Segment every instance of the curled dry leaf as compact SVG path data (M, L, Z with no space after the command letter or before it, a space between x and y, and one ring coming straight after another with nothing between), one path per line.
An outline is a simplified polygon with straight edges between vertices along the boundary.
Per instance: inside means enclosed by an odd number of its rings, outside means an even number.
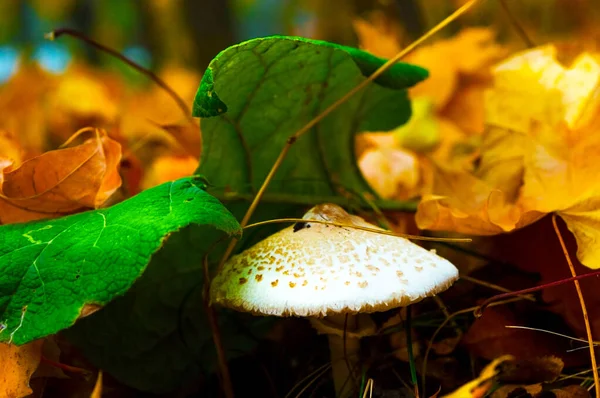
M44 340L43 339L21 346L0 343L0 398L19 398L27 396L32 393L29 383L31 376L37 368L41 359L41 352Z
M600 153L600 137L596 132L599 128L597 87L600 83L600 65L591 54L582 54L568 69L556 62L556 50L551 45L519 54L494 68L495 86L486 95L486 120L490 127L486 135L489 145L482 147L482 162L489 166L489 170L462 177L456 191L433 191L437 194L424 197L419 207L417 218L418 226L424 229L447 229L474 234L492 234L510 231L530 224L548 212L558 212L578 241L578 258L589 268L600 268L600 243L599 226L600 182L597 178L600 168L596 154ZM476 192L469 204L459 200L460 191Z
M79 211L88 208L98 208L121 186L121 179L118 170L121 154L120 144L113 140L102 130L94 130L94 136L79 145L47 152L24 162L18 168L6 163L0 172L1 189L0 194L0 224L5 224L54 217ZM74 137L86 131L80 131Z

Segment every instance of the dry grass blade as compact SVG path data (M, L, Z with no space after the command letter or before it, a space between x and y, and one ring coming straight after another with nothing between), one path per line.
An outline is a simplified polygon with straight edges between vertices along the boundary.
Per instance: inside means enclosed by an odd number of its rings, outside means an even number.
M299 386L306 382L308 383L293 397L298 398L313 384L331 368L331 364L330 362L323 365L308 375L294 386L288 393L284 398L291 398L293 393L299 388Z
M369 378L367 382L363 393L362 398L372 398L373 394L373 390L374 380L370 378Z
M107 53L120 60L142 74L146 76L168 93L177 104L188 120L192 121L191 111L185 102L174 90L155 74L151 71L143 67L117 51L98 42L88 37L81 32L74 29L66 28L60 28L45 34L45 38L52 41L63 35L68 35L78 39L102 51Z
M588 341L590 353L590 357L593 370L594 382L596 393L596 397L600 397L600 381L595 354L593 338L587 310L580 285L578 280L573 280L578 295L583 315ZM557 216L553 213L552 218L553 226L560 243L562 249L571 273L573 277L578 277L561 234L556 221Z
M570 340L577 341L585 343L589 342L586 340L570 336L552 331L543 329L523 326L513 325L507 325L504 327L511 329L520 329L541 332L554 335L565 338ZM600 343L598 342L594 342L595 345L599 345Z
M330 225L347 228L351 228L379 234L400 237L407 239L416 240L442 242L451 242L468 243L473 240L469 238L444 238L428 237L405 234L400 234L390 231L379 229L365 227L357 225L347 224L329 221L313 219L291 218L283 218L281 219L276 219L259 222L244 226L243 228L247 229L269 224L294 222L315 223Z
M499 0L501 6L512 26L519 36L521 38L528 48L532 48L536 46L535 45L526 32L515 16L514 16L505 0Z

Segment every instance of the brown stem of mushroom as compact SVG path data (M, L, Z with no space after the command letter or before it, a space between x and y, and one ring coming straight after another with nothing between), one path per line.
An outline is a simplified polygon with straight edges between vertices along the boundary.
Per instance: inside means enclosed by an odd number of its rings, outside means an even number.
M406 47L385 63L368 77L310 121L289 137L286 143L250 205L240 224L243 228L247 225L267 188L294 143L303 135L312 129L313 127L353 96L365 88L371 83L422 43L427 40L476 5L481 0L470 0L431 29L418 39ZM219 271L232 253L238 240L234 238L230 243L225 252L219 264Z
M360 338L364 336L375 334L375 325L369 315L365 314L338 314L328 316L321 319L314 318L310 318L311 325L320 334L327 334L329 345L333 379L337 398L348 398L356 386L354 373L359 364Z

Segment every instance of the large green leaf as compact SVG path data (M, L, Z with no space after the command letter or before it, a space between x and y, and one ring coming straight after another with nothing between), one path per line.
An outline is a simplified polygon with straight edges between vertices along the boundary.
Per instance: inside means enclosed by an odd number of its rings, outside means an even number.
M52 220L0 226L0 340L22 344L69 327L79 318L86 305L105 305L115 297L124 294L143 272L153 253L159 249L169 234L191 224L208 225L228 233L240 233L240 227L233 215L222 206L220 202L206 192L202 177L182 179L155 187L110 208L83 213Z
M76 345L82 348L84 353L96 366L109 372L121 382L141 390L157 393L165 393L197 380L199 375L215 370L217 362L210 327L204 314L203 299L203 277L202 262L214 239L206 239L213 232L202 226L192 225L174 234L154 256L143 275L125 295L116 299L100 311L80 321L66 332L66 336ZM269 325L266 318L260 318L224 311L219 314L220 330L228 358L251 350ZM222 250L217 249L212 253L221 254Z
M289 136L357 85L385 62L381 59L359 50L326 42L293 37L270 37L250 40L224 50L211 62L204 76L194 102L194 116L202 116L203 152L199 172L209 176L215 186L227 188L231 195L255 193L263 181ZM428 77L423 68L406 64L396 64L374 82L347 101L294 144L269 187L267 194L290 194L294 197L334 197L344 190L360 194L373 192L362 176L356 162L354 150L355 134L364 131L390 130L406 122L410 115L410 103L405 89Z
M217 362L211 332L204 311L202 298L203 278L202 262L205 255L210 248L209 260L213 266L219 259L227 242L211 247L217 237L206 238L212 232L203 227L193 225L174 234L153 257L146 271L127 294L114 300L102 310L76 323L66 334L70 341L82 349L87 358L123 383L141 390L162 393L172 391L198 379L199 374L215 371ZM227 355L231 358L249 351L272 323L270 319L221 310L218 317L221 324L220 332ZM289 207L272 205L267 208L259 208L257 219L285 217L292 214ZM263 239L268 231L257 228L244 231L245 245ZM238 218L242 217L247 207L245 203L230 204L230 209Z
M231 47L217 56L206 72L194 105L195 115L209 118L202 121L204 151L201 166L214 186L208 191L222 198L231 212L240 220L257 188L291 133L385 62L359 50L298 38L269 38L255 40ZM193 226L175 234L153 258L146 273L125 296L116 300L101 311L77 323L68 333L68 337L83 349L89 359L121 381L142 390L165 393L196 379L199 371L213 371L216 363L211 335L202 309L201 296L202 280L201 261L208 248L205 229ZM424 78L427 72L417 67L401 64L391 70L295 144L272 188L254 214L253 221L302 215L306 208L316 203L327 201L348 205L353 202L339 195L336 183L361 193L369 190L354 163L353 139L355 133L364 130L390 129L405 122L410 114L410 105L404 89ZM254 345L251 336L263 330L265 318L220 311L221 336L229 356L246 352ZM237 250L241 250L267 236L282 224L246 230ZM214 247L210 258L212 267L223 253L222 247ZM401 209L407 204L378 201L383 207ZM222 187L227 187L231 190L225 194Z

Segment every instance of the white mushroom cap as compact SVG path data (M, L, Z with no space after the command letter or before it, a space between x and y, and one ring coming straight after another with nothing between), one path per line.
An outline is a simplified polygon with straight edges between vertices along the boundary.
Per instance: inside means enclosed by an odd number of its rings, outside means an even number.
M230 259L212 282L211 291L212 302L237 310L265 315L290 316L322 316L343 313L376 312L409 305L445 290L458 278L458 270L450 262L423 248L403 238L351 228L315 223L299 223L280 231ZM356 216L350 215L337 205L323 204L315 207L305 214L304 219L321 219L334 222L380 229Z

